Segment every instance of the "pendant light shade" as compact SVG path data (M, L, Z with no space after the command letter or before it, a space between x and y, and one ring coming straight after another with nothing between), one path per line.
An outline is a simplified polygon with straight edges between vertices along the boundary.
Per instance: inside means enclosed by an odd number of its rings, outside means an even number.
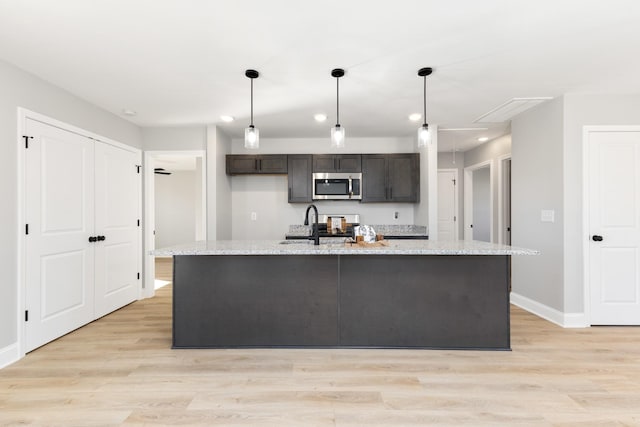
M331 130L331 146L335 148L345 148L345 129L340 125L339 116L339 78L344 76L345 72L344 69L337 68L337 69L332 70L331 75L336 78L336 124Z
M423 77L424 82L423 89L424 87L423 100L423 117L424 121L422 125L418 130L418 147L426 147L431 140L431 132L427 123L426 114L426 77L431 74L433 70L431 67L421 68L418 72L418 76Z
M245 142L244 146L248 149L259 149L259 129L255 128L253 124L253 79L259 78L259 72L255 70L249 69L245 71L245 76L249 78L251 82L251 107L250 124L248 128L245 128Z

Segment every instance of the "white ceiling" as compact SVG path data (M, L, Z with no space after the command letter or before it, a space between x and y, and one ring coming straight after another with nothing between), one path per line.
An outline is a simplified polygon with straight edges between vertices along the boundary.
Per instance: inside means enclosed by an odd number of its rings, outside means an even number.
M455 0L400 0L392 2L365 0L326 0L319 2L288 0L0 0L0 58L121 116L123 108L137 111L137 117L123 117L141 126L164 126L218 124L234 137L240 137L249 120L249 81L244 75L245 68L255 68L262 74L254 83L254 121L263 137L327 137L335 118L335 79L330 76L331 68L346 68L346 76L340 80L340 120L350 136L413 136L418 124L408 121L408 114L422 110L422 79L416 75L419 68L429 66L436 70L428 79L427 121L446 128L489 127L486 131L443 132L439 136L440 149L466 148L481 134L494 138L508 131L508 123L477 124L473 120L515 97L554 97L569 92L592 93L640 93L640 2L634 0L589 1L579 0ZM322 125L313 121L313 113L325 112L330 118ZM236 117L234 124L221 123L219 116L225 114Z

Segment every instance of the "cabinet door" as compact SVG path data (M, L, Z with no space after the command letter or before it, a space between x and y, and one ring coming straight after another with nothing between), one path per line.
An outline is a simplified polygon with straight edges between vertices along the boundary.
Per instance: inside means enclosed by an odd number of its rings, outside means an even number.
M363 193L362 202L382 202L387 201L388 188L387 187L387 155L362 155L362 189Z
M258 172L258 156L252 155L226 155L226 171L227 175L242 174L254 174Z
M388 200L396 202L415 202L419 201L419 154L415 153L407 154L394 154L388 155Z
M346 173L354 172L358 172L358 173L362 171L361 160L361 155L357 155L336 155L336 171Z
M288 155L288 199L289 203L297 203L312 202L312 185L311 181L312 177L312 155Z
M336 172L336 160L334 155L313 155L313 172Z
M258 173L271 174L287 174L287 155L262 155L258 157Z

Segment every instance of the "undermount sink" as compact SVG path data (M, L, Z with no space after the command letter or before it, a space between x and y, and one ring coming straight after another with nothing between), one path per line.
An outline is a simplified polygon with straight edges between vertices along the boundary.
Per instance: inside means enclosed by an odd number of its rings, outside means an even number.
M293 239L295 240L283 240L278 243L286 246L291 244L296 245L312 245L314 244L313 240ZM329 241L321 240L319 246L343 246L345 242L343 239L333 239L333 238Z

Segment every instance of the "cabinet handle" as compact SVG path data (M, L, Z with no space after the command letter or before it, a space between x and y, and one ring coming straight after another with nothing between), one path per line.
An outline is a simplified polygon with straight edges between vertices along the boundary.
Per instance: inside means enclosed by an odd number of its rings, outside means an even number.
M254 159L254 168L257 172L259 170L258 163L258 159L256 159L258 158Z
M337 159L335 160L337 164L336 169L336 171L340 171L341 165L340 159Z
M599 235L593 235L592 238L592 240L598 242L603 241L603 237Z
M90 236L88 239L88 241L92 243L97 241L97 237L95 236Z

